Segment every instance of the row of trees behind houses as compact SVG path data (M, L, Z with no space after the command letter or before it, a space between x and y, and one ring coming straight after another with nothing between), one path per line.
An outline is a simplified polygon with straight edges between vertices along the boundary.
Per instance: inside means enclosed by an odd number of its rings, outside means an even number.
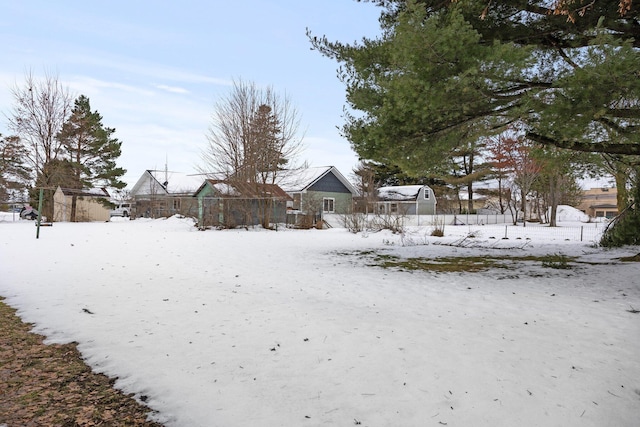
M448 170L443 169L440 174L416 179L400 172L398 167L393 168L373 162L363 162L353 171L365 198L371 203L376 200L376 189L383 186L420 183L430 185L438 196L438 211L442 213L475 213L479 210L511 215L514 219L532 218L556 226L556 211L558 205L578 206L582 198L582 189L579 181L584 177L586 164L580 164L580 156L570 152L555 152L553 157L548 151L538 148L515 130L511 130L498 136L484 139L474 144L473 149L449 159Z

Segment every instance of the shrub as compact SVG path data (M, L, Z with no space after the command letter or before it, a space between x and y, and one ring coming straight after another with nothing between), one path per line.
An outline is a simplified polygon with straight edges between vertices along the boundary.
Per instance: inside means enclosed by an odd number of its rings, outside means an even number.
M431 233L431 236L438 237L442 237L444 236L444 232L443 228L439 228L437 227L433 229Z
M600 241L600 244L605 247L618 247L626 245L640 245L640 211L636 208L630 207L626 209L609 224L605 230Z
M547 268L560 269L570 269L571 267L569 263L571 260L571 258L565 255L561 254L556 254L552 255L548 255L542 258L542 266Z
M444 220L439 220L435 219L432 225L434 227L431 233L431 236L438 237L443 237L444 235L444 230L445 226L444 224Z
M356 233L364 231L366 227L366 215L362 213L355 213L346 214L341 216L341 221L344 227L350 232L355 234Z
M404 216L400 215L392 214L388 214L384 215L377 215L371 222L371 228L376 231L385 230L389 230L395 234L401 234L405 231L404 222Z

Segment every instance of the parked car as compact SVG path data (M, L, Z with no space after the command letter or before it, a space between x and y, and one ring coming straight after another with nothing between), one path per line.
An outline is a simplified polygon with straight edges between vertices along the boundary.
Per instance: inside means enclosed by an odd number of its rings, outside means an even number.
M115 209L110 211L110 216L112 217L114 216L129 217L131 213L131 203L126 202L128 203L121 203L117 205Z

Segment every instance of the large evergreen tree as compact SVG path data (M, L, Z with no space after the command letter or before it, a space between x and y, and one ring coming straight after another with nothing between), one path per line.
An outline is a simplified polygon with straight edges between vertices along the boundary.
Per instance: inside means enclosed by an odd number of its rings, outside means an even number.
M69 176L65 176L65 182L73 188L78 189L89 188L97 186L110 187L121 189L127 185L119 179L124 175L125 170L117 166L116 162L121 154L121 142L113 136L115 129L106 127L102 124L102 116L96 111L91 111L89 99L82 94L76 99L71 115L63 125L57 137L61 144L64 160L68 165L66 169ZM75 221L76 201L78 197L74 195L72 199L71 221Z
M379 38L350 45L315 37L310 38L314 47L341 63L341 77L347 87L347 102L357 113L349 115L342 130L363 158L399 164L409 170L422 170L457 146L484 135L499 133L509 123L522 120L530 138L538 142L576 150L617 154L640 154L640 135L636 130L640 122L640 30L638 5L624 2L624 15L617 1L595 1L588 4L576 1L553 2L512 0L493 2L486 0L428 1L372 0L383 8L381 20L383 33Z
M288 159L284 158L281 152L282 147L282 133L278 118L274 113L271 106L263 104L258 106L257 110L253 115L249 128L249 132L248 143L246 147L245 160L247 167L251 168L252 172L248 178L257 180L260 183L270 183L276 173L287 165Z
M351 44L330 41L323 37L310 36L313 47L341 64L339 76L346 85L349 108L342 131L362 158L398 165L411 174L424 174L454 154L457 149L484 137L498 135L513 123L518 123L529 139L541 144L581 151L635 156L640 155L640 40L640 4L631 1L525 0L370 0L382 8L380 37Z
M20 143L20 139L16 136L4 137L0 134L0 201L9 201L13 202L20 201L25 201L27 184L29 180L29 170L25 162L27 151L25 147Z

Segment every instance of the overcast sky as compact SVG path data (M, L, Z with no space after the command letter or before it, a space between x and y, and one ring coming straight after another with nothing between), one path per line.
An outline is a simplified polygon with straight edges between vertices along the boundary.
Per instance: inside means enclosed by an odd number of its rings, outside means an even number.
M103 125L117 129L114 135L124 143L119 165L127 169L124 179L131 188L145 169L163 169L167 158L170 171L195 174L216 101L230 93L232 80L241 80L263 86L272 86L277 93L288 96L300 113L306 149L301 157L313 166L335 165L347 178L358 161L348 141L341 137L337 128L343 124L342 111L345 101L344 85L336 78L337 63L312 50L305 32L307 27L316 35L347 43L380 34L378 22L379 8L352 0L299 0L171 1L151 0L95 2L31 0L0 2L0 134L9 135L6 118L13 106L10 88L23 85L26 72L42 77L45 73L56 75L74 96L82 94L90 97L91 107L103 116Z

